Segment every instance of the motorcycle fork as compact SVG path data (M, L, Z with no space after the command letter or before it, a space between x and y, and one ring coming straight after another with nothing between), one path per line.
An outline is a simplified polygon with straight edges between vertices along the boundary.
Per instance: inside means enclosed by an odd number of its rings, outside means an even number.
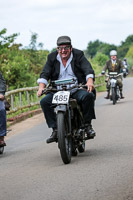
M66 112L68 120L68 136L70 136L72 131L71 118L71 114L70 105L68 103L67 108L67 112Z

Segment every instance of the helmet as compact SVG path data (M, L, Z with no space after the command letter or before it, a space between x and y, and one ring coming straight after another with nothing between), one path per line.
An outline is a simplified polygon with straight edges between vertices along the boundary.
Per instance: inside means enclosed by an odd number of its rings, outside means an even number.
M115 50L111 50L110 52L110 56L117 56L117 51Z
M124 58L124 62L125 61L128 59Z

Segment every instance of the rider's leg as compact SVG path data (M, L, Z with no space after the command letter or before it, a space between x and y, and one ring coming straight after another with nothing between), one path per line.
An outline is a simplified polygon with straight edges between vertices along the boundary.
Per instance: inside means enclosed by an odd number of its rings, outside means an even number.
M117 79L118 87L119 85L120 94L120 98L123 99L124 98L122 90L123 90L123 86L122 79L118 78L120 79Z
M95 97L93 93L91 92L92 93L85 91L87 90L79 90L73 94L72 97L73 99L74 97L77 101L77 102L81 107L85 122L91 121L91 120L96 118L95 116L94 105Z
M52 93L48 93L40 102L41 107L44 113L44 114L48 127L53 129L52 135L45 141L48 143L55 142L57 139L57 131L56 127L57 129L56 119L56 115L54 111L54 108L51 107L52 103L53 94Z
M105 99L109 99L110 97L110 86L109 79L106 84L107 93L107 97L106 95Z
M85 123L87 127L88 133L90 135L94 137L95 136L95 132L92 127L91 123L92 119L95 119L96 118L95 115L94 105L95 97L93 93L92 92L90 93L85 90L79 90L73 94L72 97L76 99L78 103L81 107Z
M4 103L3 101L0 101L0 146L6 146L6 144L4 140L4 136L6 136L6 130L7 126L6 119L6 112L5 108Z
M44 114L47 124L49 128L56 128L56 116L54 112L54 108L51 107L52 103L53 94L52 93L48 93L45 97L41 99L40 104Z

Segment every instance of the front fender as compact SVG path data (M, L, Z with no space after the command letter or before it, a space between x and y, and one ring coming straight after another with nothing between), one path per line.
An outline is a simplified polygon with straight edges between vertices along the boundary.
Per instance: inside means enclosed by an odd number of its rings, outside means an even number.
M58 114L58 112L64 112L64 113L67 112L68 128L70 134L72 132L72 128L71 129L72 125L71 125L71 113L70 113L70 110L69 110L68 105L57 105L56 108L54 110L56 112L56 114ZM68 111L68 112L67 111Z
M117 80L113 79L110 80L111 87L115 87L116 85Z
M67 106L65 105L58 105L57 107L56 105L55 112L57 113L59 111L66 112L67 108Z

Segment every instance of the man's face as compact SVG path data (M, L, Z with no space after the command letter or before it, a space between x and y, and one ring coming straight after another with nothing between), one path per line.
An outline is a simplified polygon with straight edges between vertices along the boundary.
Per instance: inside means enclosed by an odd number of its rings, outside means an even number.
M115 61L117 57L118 56L111 56L111 59Z
M72 48L70 45L61 45L57 47L57 50L62 60L68 60L71 54Z

